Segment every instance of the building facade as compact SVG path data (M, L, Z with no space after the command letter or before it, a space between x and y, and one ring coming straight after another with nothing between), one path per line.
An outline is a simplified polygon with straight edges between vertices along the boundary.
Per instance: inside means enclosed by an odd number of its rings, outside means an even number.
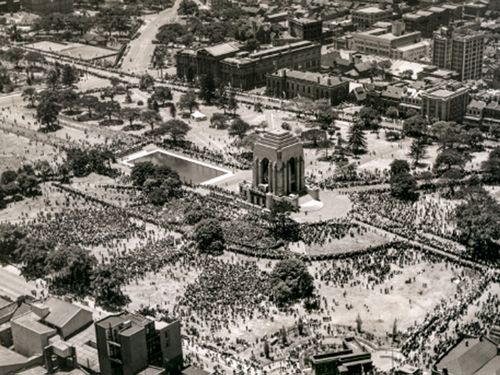
M21 3L24 10L28 12L37 14L42 15L47 15L53 13L62 13L64 14L73 12L73 0L22 0Z
M354 10L352 13L352 20L353 24L359 28L364 29L368 28L380 21L390 20L391 16L391 11L377 7L373 6Z
M425 117L437 119L441 121L451 121L462 122L469 103L469 90L458 83L454 83L446 85L438 86L430 89L424 90L421 94L422 105L421 110L421 114Z
M168 374L175 373L182 369L183 360L180 331L180 321L174 321L167 323L154 321L139 315L126 313L119 315L107 317L95 323L96 333L96 340L100 367L102 375L134 375L152 365L166 369Z
M459 20L462 16L462 6L455 4L443 4L445 5L431 7L425 10L421 10L411 13L404 14L403 19L406 25L408 31L420 31L423 38L431 38L434 31L440 27L449 25L454 20Z
M264 86L266 82L267 75L279 69L287 68L299 70L303 70L316 71L320 69L321 53L321 45L308 41L303 41L281 46L267 49L250 54L246 56L240 56L224 59L221 63L221 79L235 88L246 90Z
M240 195L250 203L262 206L271 209L275 201L279 200L283 200L287 201L294 206L298 207L298 197L306 190L305 181L305 164L302 144L300 140L289 132L281 130L273 130L265 133L258 139L254 146L253 173L251 183L243 182L240 186Z
M317 41L321 41L322 35L323 21L303 18L293 18L288 21L289 27L289 32L291 36L304 40Z
M335 374L350 375L367 374L371 373L373 369L373 365L370 353L360 352L355 352L351 349L346 349L340 351L321 354L312 356L311 361L312 367L315 375L328 375Z
M462 29L456 32L451 28L442 28L434 33L433 40L433 64L441 68L456 71L459 75L459 80L479 80L482 76L482 65L484 57L484 34L475 31Z
M349 92L349 82L340 78L321 74L322 73L305 72L287 69L282 69L267 76L266 90L269 95L289 99L294 98L299 96L303 97L307 97L314 100L321 99L328 99L332 105L336 105L347 99Z
M245 90L265 86L267 75L279 69L285 68L311 70L312 71L319 70L321 58L321 45L310 41L301 41L251 53L239 50L239 46L232 43L227 43L194 51L190 50L181 51L176 56L177 68L177 77L182 78L192 78L205 74L212 74L214 78L226 83L234 88Z
M396 49L403 47L413 45L421 41L421 33L417 31L408 33L405 32L404 24L400 22L393 22L391 31L383 28L378 28L353 34L353 47L355 50L363 53L393 58L399 54L402 54ZM420 45L416 46L417 50L423 47Z

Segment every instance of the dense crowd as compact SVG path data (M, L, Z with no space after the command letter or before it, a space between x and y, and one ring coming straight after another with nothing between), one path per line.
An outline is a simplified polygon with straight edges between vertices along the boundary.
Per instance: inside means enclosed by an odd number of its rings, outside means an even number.
M363 234L367 231L366 227L362 227L348 220L340 219L335 220L331 220L324 222L320 222L301 225L301 232L300 237L303 242L307 245L315 244L319 245L323 245L329 242L333 239L340 239L346 237L347 235L354 236Z
M424 244L446 250L450 252L459 253L463 251L463 247L457 243L459 235L453 224L454 203L442 199L436 200L432 196L428 196L416 202L407 202L396 199L388 193L374 194L369 192L351 193L350 197L353 203L352 216L362 221L409 239L417 240Z

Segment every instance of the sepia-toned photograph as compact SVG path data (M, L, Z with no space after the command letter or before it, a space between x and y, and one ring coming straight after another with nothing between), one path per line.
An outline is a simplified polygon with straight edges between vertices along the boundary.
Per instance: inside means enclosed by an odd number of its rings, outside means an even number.
M0 0L0 375L500 375L500 0Z

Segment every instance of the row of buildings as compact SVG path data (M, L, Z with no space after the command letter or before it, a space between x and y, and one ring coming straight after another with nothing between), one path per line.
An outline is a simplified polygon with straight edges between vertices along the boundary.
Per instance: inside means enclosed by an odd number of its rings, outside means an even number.
M0 3L0 14L5 13L13 13L24 9L24 11L41 15L45 15L55 13L71 13L73 10L73 0L2 0Z
M316 71L320 69L321 53L321 45L310 41L300 41L280 46L261 50L251 53L247 51L242 51L237 43L227 43L195 50L182 50L176 56L177 77L189 80L197 76L208 74L234 88L245 90L265 86L267 75L283 68L288 68L300 70Z
M183 356L181 342L180 324L179 320L157 321L151 318L125 312L115 315L110 315L95 321L90 310L56 298L50 298L43 303L34 301L28 297L20 297L17 301L9 302L0 298L0 375L29 373L31 375L59 373L64 370L76 374L133 375L141 374L156 375L183 374Z

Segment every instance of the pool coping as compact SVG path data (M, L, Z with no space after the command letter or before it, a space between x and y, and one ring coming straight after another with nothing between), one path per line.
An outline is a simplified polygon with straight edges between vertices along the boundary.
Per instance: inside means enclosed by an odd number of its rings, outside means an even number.
M121 161L121 163L131 168L135 165L131 162L135 160L158 152L167 155L174 157L209 168L217 170L224 173L221 175L199 183L202 185L208 185L212 184L217 183L225 179L234 175L234 173L230 170L217 166L195 159L188 157L184 155L165 150L161 148L155 148L153 149L144 149L126 156Z

